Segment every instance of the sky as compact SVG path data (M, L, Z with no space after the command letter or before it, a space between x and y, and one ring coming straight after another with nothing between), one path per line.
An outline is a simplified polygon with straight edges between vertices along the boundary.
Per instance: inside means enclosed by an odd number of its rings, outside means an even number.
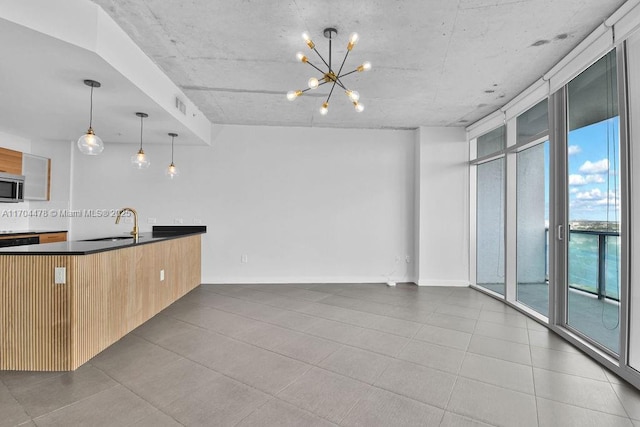
M578 220L619 221L620 217L619 139L619 117L612 118L569 132L568 147L569 198L570 203L569 220L573 221Z

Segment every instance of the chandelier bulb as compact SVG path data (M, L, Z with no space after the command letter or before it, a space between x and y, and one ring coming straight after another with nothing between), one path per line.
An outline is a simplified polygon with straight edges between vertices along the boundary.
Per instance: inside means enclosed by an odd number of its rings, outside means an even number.
M370 62L368 61L365 62L357 67L357 71L361 72L370 70L372 66Z
M358 33L353 32L350 36L347 48L350 52L357 43L359 39L359 37Z
M364 105L356 101L353 102L354 106L356 112L362 112L364 109Z
M324 102L320 110L321 115L326 115L328 112L328 102Z
M308 87L311 89L317 89L319 85L319 82L317 78L313 77L308 80Z
M351 101L356 102L358 101L360 96L358 92L356 91L348 90L345 92Z
M303 31L302 36L303 39L310 49L313 49L315 46L308 33L309 32L304 32Z
M308 58L301 52L297 52L296 57L299 61L304 63L308 62Z
M296 90L298 91L289 91L286 96L289 101L294 101L297 97L301 96L303 92L300 90Z

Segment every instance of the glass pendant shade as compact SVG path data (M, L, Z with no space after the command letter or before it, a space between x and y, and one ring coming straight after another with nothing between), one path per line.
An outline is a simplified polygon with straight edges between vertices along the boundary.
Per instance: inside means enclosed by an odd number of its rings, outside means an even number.
M178 136L176 133L171 133L167 134L171 137L171 162L167 169L166 168L165 174L169 179L173 179L177 177L180 173L177 167L175 166L174 161L174 138Z
M81 136L77 141L77 145L80 152L86 155L98 155L103 151L104 145L101 139L94 132L92 125L93 101L92 103L93 93L93 89L101 87L100 83L96 81L87 79L88 80L84 80L84 84L91 87L90 98L90 114L89 127L86 133Z
M147 156L141 148L138 152L131 157L131 161L132 165L134 168L142 170L143 169L147 169L150 165L151 164Z
M86 134L82 135L77 141L77 145L81 153L88 155L97 155L101 153L104 149L104 145L100 137L95 134L92 128L89 128Z
M173 162L168 166L168 167L165 173L166 175L169 179L173 179L178 176L179 176L180 172L178 168L175 166Z
M149 116L147 115L149 114L138 112L137 111L136 116L140 117L140 148L136 154L131 157L131 163L134 168L141 170L149 168L151 163L148 157L145 153L142 147L143 137L143 119Z

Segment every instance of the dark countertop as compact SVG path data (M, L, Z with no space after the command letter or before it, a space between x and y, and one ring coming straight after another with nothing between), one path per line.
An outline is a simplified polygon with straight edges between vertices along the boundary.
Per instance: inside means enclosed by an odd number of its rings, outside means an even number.
M177 238L206 233L206 226L192 227L187 227L181 231L179 226L161 229L150 233L140 233L138 243L133 243L133 238L114 241L72 241L20 246L16 246L4 248L0 248L0 255L86 255L101 252L126 248L141 245L155 243Z
M29 229L31 230L0 230L0 237L5 237L17 235L38 235L43 234L58 233L67 232L67 230L35 230Z

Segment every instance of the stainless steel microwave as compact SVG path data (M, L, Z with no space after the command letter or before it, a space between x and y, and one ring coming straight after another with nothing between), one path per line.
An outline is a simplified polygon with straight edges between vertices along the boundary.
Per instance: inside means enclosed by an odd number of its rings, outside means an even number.
M0 202L22 202L24 199L24 176L0 173Z

